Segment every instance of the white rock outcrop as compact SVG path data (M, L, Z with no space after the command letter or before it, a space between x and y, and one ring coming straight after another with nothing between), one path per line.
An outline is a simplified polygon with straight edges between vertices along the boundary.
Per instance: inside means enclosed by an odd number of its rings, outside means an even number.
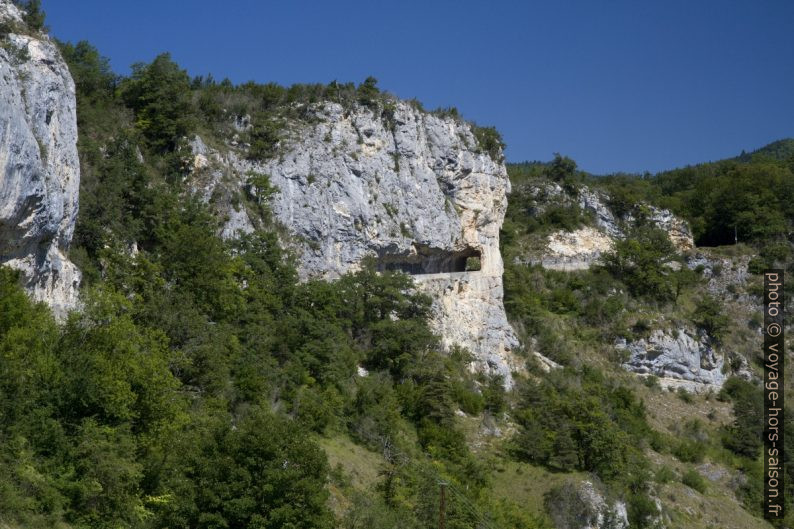
M580 481L569 479L559 486L551 490L546 496L546 507L557 529L628 529L629 525L626 504L620 500L609 502L604 491L604 486L594 479Z
M609 207L609 196L602 190L581 186L573 193L564 189L558 183L543 180L526 185L526 191L533 197L535 204L529 213L539 215L552 205L576 206L590 216L592 226L586 226L573 231L560 230L548 235L542 248L515 257L517 263L540 265L547 269L569 271L589 269L605 253L611 251L616 240L625 239L627 230L637 221L629 214L622 218L615 215ZM649 221L658 228L666 232L677 251L684 252L694 248L694 241L688 224L668 211L648 204L642 204Z
M664 387L681 387L689 391L697 392L711 388L719 390L728 376L724 373L724 357L715 351L706 335L688 330L669 332L658 329L645 338L629 342L621 340L616 344L617 348L628 352L629 357L623 365L625 369L643 375L653 375L659 377L660 384Z
M77 214L80 172L76 142L77 136L75 89L69 71L54 42L44 36L31 36L13 31L3 37L0 55L0 263L21 270L26 286L35 299L47 302L59 317L76 306L80 273L66 255L73 233ZM7 27L24 28L19 9L8 0L0 0L0 21Z
M548 236L547 241L548 252L540 259L540 263L544 268L549 269L566 271L587 269L605 253L611 251L614 246L614 239L602 231L592 227L584 227L573 231L557 231Z
M502 280L503 264L499 248L499 232L505 213L510 186L505 166L480 150L469 123L424 112L405 102L394 100L389 116L359 104L349 109L335 103L319 103L304 109L307 118L290 124L291 133L281 143L278 157L261 163L245 160L232 149L224 153L208 149L200 139L192 140L196 188L206 197L228 195L228 179L236 180L232 187L251 189L250 178L265 174L277 191L269 202L274 218L288 229L292 244L300 250L300 276L332 279L360 267L366 257L374 258L380 270L395 269L413 273L417 286L434 298L434 324L446 346L461 345L474 353L478 367L502 374L509 385L511 372L517 368L511 353L519 344L504 312ZM256 212L233 207L229 201L222 214L228 219L222 234L251 231L256 224Z

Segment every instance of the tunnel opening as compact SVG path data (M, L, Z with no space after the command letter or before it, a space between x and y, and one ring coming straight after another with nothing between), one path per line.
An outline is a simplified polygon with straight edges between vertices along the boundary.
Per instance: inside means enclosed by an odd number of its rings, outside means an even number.
M464 272L472 272L479 271L481 267L481 252L473 248L468 248L458 251L453 251L414 244L415 252L407 254L394 254L384 253L379 255L377 261L377 271L399 271L413 275Z

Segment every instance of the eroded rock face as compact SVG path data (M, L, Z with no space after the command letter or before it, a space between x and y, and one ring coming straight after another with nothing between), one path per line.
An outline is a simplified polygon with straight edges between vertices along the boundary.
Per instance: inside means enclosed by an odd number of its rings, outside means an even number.
M687 251L695 248L693 237L689 225L682 219L674 215L671 211L653 206L648 205L649 219L659 228L665 231L676 249L679 251Z
M652 332L649 337L627 343L623 340L619 341L616 346L627 351L630 356L622 366L630 371L644 375L653 375L658 376L663 387L682 387L687 390L695 392L711 388L719 389L727 378L723 371L724 357L715 351L707 337L701 333L696 333L690 330L681 330L668 332L658 329Z
M530 186L529 191L537 203L533 213L542 214L549 205L577 206L591 216L593 225L584 227L574 231L561 230L548 235L544 249L532 255L516 257L518 262L530 264L538 264L547 269L569 271L587 269L599 260L604 253L612 250L614 241L625 238L627 232L637 221L629 215L621 219L609 209L609 196L604 191L581 186L574 195L563 189L558 183L543 181ZM644 208L648 215L648 220L658 228L664 230L677 250L682 252L694 249L694 242L688 224L668 211L645 203Z
M48 37L35 37L11 33L5 39L6 46L0 47L0 188L0 263L16 268L22 272L26 286L35 299L47 302L60 317L76 305L80 273L66 256L73 232L78 208L79 178L79 162L76 144L77 138L75 88L67 67L54 43ZM0 0L0 21L22 26L20 12L10 1Z
M625 529L629 527L626 505L620 501L608 502L602 485L589 480L577 481L571 479L566 481L560 486L552 490L547 496L546 500L547 508L555 525L559 529Z
M434 323L446 346L461 345L473 352L480 367L502 373L509 383L512 364L511 351L519 345L502 307L502 260L499 248L499 231L504 217L510 185L504 165L481 151L468 123L423 112L405 102L395 101L392 118L360 105L350 110L334 103L317 104L308 109L309 120L294 125L290 136L281 143L279 157L260 164L245 160L233 153L210 152L199 140L193 140L194 164L213 177L196 179L204 196L219 195L218 189L229 168L242 188L251 175L267 175L277 191L269 203L275 218L288 229L301 256L300 276L334 279L348 271L359 269L364 258L373 257L381 269L399 269L415 274L416 284L434 298ZM227 209L224 235L252 230L257 221L250 211Z
M562 270L567 271L588 269L591 265L600 259L603 254L612 250L614 246L614 239L602 231L592 227L584 227L571 232L565 231L558 231L548 236L547 241L548 254L541 258L540 263L545 269Z

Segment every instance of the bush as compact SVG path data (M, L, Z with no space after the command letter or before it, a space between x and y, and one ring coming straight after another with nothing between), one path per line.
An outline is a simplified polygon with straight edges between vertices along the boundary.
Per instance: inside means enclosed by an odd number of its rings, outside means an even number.
M23 10L23 20L30 30L41 31L45 29L44 25L45 23L46 15L41 6L41 0L14 0Z
M689 469L682 477L682 483L687 486L697 491L702 494L706 493L707 486L707 482L697 471L693 469Z
M479 257L474 256L466 258L465 269L467 271L481 271L481 262Z
M504 152L505 144L500 133L493 127L483 127L472 124L472 131L477 141L480 151L488 154L494 161L501 162L504 160Z
M671 269L664 265L675 256L675 250L666 232L657 228L641 227L630 233L627 239L616 241L614 251L606 254L602 258L605 267L615 278L624 282L632 294L638 297L646 297L661 301L669 301L674 299L675 293Z
M692 318L693 322L699 327L707 332L711 338L718 342L722 341L729 324L729 318L723 313L721 304L713 297L706 295L698 303L693 313Z
M694 399L691 393L685 389L681 387L679 387L676 392L677 396L685 403L690 404L694 402Z
M661 386L658 377L654 375L649 375L643 378L643 382L645 386L651 389L657 390L661 390Z
M631 527L635 527L641 529L655 527L654 521L659 515L659 510L653 500L643 493L631 493L627 500L627 509L629 522Z
M706 445L702 442L687 440L681 440L673 444L671 451L680 461L690 463L699 463L703 461L706 450Z
M250 160L265 161L276 154L282 128L282 124L275 119L264 114L259 114L254 117L252 126L247 135L247 141L250 146L245 156Z
M654 475L654 479L657 483L664 484L669 482L673 480L676 476L673 470L666 466L660 466L656 471Z

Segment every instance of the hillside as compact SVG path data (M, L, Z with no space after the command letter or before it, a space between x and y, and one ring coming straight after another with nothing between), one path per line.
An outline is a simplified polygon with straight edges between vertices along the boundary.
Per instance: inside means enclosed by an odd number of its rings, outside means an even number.
M8 0L0 0L0 64L3 68L0 146L23 157L0 157L3 208L0 280L0 528L436 528L443 493L447 528L769 528L761 518L759 267L772 263L790 268L792 159L780 155L716 162L646 177L591 178L562 155L547 163L505 165L499 132L467 122L453 109L430 111L381 90L373 77L361 82L284 86L190 77L167 53L134 67L130 76L118 76L90 43L59 43L47 36L34 1L26 14ZM787 459L787 485L791 491L794 469ZM764 182L770 193L753 199ZM786 438L794 455L794 430Z
M774 160L783 162L788 161L794 156L794 139L788 138L773 142L767 145L748 153L744 152L735 158L736 160L747 163L760 158L770 158Z
M768 263L790 269L789 240L782 233L760 234L743 243L716 247L694 246L698 232L687 227L700 225L701 232L717 231L710 217L686 216L690 211L681 204L712 200L727 207L722 215L761 215L751 194L754 185L742 180L753 174L773 179L782 190L793 181L786 162L777 162L770 168L768 159L756 159L744 165L726 161L639 178L626 176L597 178L578 171L573 160L559 156L551 162L507 165L514 185L502 235L505 264L505 309L523 344L533 344L540 353L582 377L596 365L641 395L651 430L645 461L659 473L650 489L659 497L668 526L741 527L758 523L738 513L722 519L704 503L721 496L726 504L741 503L748 512L756 512L760 492L745 488L760 481L758 423L761 404L757 381L762 372L761 342L760 267L766 266L770 248L781 247L786 250ZM669 466L677 469L678 480L692 481L697 473L706 479L701 490L686 493L702 502L700 508L687 506L679 494L668 493ZM533 455L529 461L554 461L558 451L552 443L546 451ZM730 204L708 196L706 185L714 193L730 192L736 201ZM546 435L553 435L560 427L558 419L548 424ZM674 207L688 222L681 221L660 206ZM623 370L639 374L641 379L626 379ZM783 225L790 226L793 219L786 217ZM527 426L545 423L534 419ZM672 436L661 442L657 436Z

